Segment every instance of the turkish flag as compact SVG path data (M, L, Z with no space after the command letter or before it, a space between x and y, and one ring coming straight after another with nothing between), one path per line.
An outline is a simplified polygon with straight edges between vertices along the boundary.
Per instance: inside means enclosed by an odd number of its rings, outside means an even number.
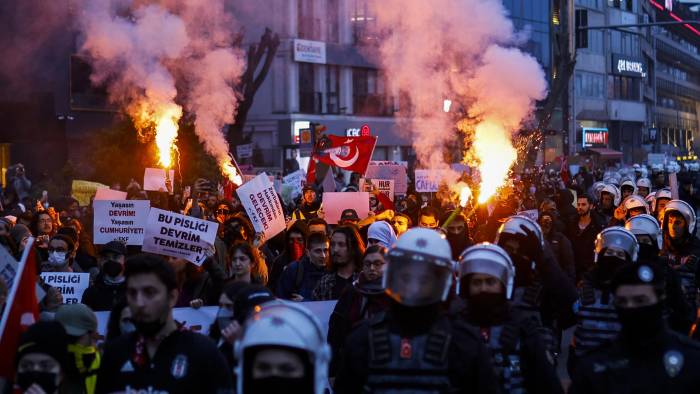
M21 260L17 266L17 271L12 286L9 290L5 310L0 321L0 367L0 376L11 380L15 377L14 360L20 336L30 325L37 321L39 314L38 302L36 297L37 271L36 257L31 239Z
M318 162L337 167L345 170L364 174L371 159L377 140L377 136L346 137L331 135L326 135L319 142L312 158L317 160Z

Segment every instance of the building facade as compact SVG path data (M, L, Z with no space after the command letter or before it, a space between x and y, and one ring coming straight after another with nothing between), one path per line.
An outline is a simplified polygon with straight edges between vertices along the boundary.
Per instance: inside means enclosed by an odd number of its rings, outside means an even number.
M593 151L628 163L645 161L648 153L663 152L676 155L692 151L693 136L698 128L696 113L699 34L684 25L650 27L627 27L616 29L590 29L584 38L588 43L577 49L572 101L574 133L571 137L571 153ZM574 20L577 26L629 25L660 21L688 19L692 17L687 8L679 4L672 10L674 2L663 2L652 0L575 0Z

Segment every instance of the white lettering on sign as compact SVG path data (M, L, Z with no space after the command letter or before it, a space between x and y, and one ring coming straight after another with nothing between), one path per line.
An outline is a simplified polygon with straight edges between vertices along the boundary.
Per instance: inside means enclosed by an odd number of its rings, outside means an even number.
M286 228L286 226L283 209L273 184L265 173L262 173L251 180L245 183L236 190L241 202L253 225L256 232L264 232L266 239L270 239Z
M618 59L617 67L618 73L626 72L630 72L640 74L640 76L644 77L647 75L644 71L643 63L638 61L632 61L625 59Z
M585 135L586 139L585 143L592 144L607 144L608 137L608 133L606 132L587 132Z

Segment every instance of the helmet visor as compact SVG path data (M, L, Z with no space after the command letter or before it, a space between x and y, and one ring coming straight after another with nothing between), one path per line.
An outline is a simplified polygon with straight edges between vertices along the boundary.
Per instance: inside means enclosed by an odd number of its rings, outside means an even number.
M387 268L386 277L386 288L387 294L400 304L407 306L423 306L437 303L443 300L451 283L452 269L447 265L438 265L422 259L409 258L405 257L400 259L391 259Z

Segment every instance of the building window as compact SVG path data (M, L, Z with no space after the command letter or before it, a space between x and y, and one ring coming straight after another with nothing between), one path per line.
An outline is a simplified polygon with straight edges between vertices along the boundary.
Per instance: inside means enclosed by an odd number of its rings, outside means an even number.
M608 3L610 7L612 7L632 12L634 12L634 1L632 0L608 0Z
M327 34L326 41L332 43L339 43L339 0L327 0L326 5L326 20Z
M354 113L359 115L378 116L392 116L394 111L393 104L393 99L385 94L384 80L375 69L361 68L353 68L353 103Z
M605 98L605 76L601 74L586 72L577 72L575 76L575 93L577 97L597 98L601 99Z
M316 40L320 39L320 21L314 17L314 5L312 0L298 0L297 19L298 33L298 37L303 39Z
M641 48L640 39L638 35L616 31L612 31L610 36L611 44L611 52L632 56L639 56L641 52Z
M376 17L371 15L370 8L368 4L368 0L351 0L351 22L353 38L353 44L358 45L367 44L377 40L375 36L374 38L372 31L376 26Z
M610 75L608 78L608 96L614 99L634 101L640 101L640 80L637 78Z
M319 99L320 93L315 92L315 85L314 83L315 79L314 64L300 62L298 63L299 75L299 112L306 113L320 113L321 111L320 106L321 102Z
M333 65L326 65L326 112L334 114L340 113L339 101L340 83L340 67Z

